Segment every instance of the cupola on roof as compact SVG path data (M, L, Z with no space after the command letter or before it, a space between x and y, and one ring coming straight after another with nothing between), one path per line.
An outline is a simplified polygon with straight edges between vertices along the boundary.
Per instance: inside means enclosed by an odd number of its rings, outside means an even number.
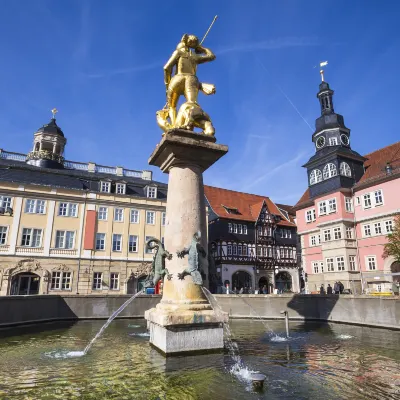
M55 117L53 117L48 124L43 125L42 127L37 130L37 132L47 133L52 134L57 134L63 137L64 137L63 130L62 132L61 128L57 125Z

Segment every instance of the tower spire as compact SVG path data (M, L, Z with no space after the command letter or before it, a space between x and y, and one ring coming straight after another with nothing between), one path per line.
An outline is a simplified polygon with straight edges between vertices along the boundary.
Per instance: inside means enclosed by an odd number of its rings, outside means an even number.
M320 69L321 67L320 71L321 77L322 82L324 82L324 70L321 68L323 67L327 65L328 65L328 61L323 61L325 62L320 62Z
M56 118L55 119L56 113L58 113L58 110L55 108L54 108L51 110L52 114L52 119L55 120Z

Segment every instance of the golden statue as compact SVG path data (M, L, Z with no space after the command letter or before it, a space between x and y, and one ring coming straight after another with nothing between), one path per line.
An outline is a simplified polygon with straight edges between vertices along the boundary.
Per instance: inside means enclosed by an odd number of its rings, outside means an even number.
M217 17L215 17L213 21L201 42L195 35L184 35L170 58L164 67L164 82L166 86L166 92L167 102L164 108L157 112L157 122L161 129L165 132L173 128L179 128L192 130L197 127L203 130L202 133L213 136L215 131L210 118L201 108L197 102L198 94L201 90L205 95L215 94L215 86L211 84L201 83L196 75L197 67L200 64L212 61L216 58L213 52L209 49L202 46L202 44ZM182 104L178 112L177 111L178 102L182 94L185 98L186 102ZM174 66L176 71L172 77Z

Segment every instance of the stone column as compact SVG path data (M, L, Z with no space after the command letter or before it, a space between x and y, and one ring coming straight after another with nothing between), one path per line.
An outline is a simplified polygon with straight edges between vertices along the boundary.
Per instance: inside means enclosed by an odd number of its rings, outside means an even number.
M213 164L228 151L227 146L216 144L213 137L196 134L185 130L175 129L168 132L157 146L149 160L149 164L158 166L164 172L169 174L167 205L166 210L165 247L174 257L170 260L166 260L166 267L172 276L172 280L164 279L163 296L161 301L156 308L146 311L145 318L149 321L150 333L150 342L165 354L188 352L214 349L223 347L223 334L221 324L225 316L216 316L203 292L202 287L194 283L191 275L186 275L184 279L179 279L178 274L188 267L188 256L179 259L176 254L191 244L194 234L200 230L202 247L207 251L207 237L206 214L202 173ZM208 276L207 258L203 258L203 265L204 271Z

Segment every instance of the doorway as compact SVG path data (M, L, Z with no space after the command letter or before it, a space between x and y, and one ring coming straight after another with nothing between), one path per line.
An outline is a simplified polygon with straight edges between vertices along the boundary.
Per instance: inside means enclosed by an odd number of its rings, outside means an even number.
M37 295L39 292L40 282L40 278L38 275L31 273L21 273L16 275L12 278L11 289L10 295Z
M236 271L232 276L232 288L234 292L235 290L240 293L241 289L243 289L242 293L248 293L252 290L251 285L252 287L252 279L251 275L247 272L243 271Z
M292 279L291 275L287 272L285 271L281 271L276 275L275 279L276 285L276 289L278 289L278 292L282 293L285 292L292 292Z
M259 288L259 293L262 294L269 294L269 282L267 277L261 277L259 280L258 284ZM266 289L266 293L263 292L263 288L265 287Z

